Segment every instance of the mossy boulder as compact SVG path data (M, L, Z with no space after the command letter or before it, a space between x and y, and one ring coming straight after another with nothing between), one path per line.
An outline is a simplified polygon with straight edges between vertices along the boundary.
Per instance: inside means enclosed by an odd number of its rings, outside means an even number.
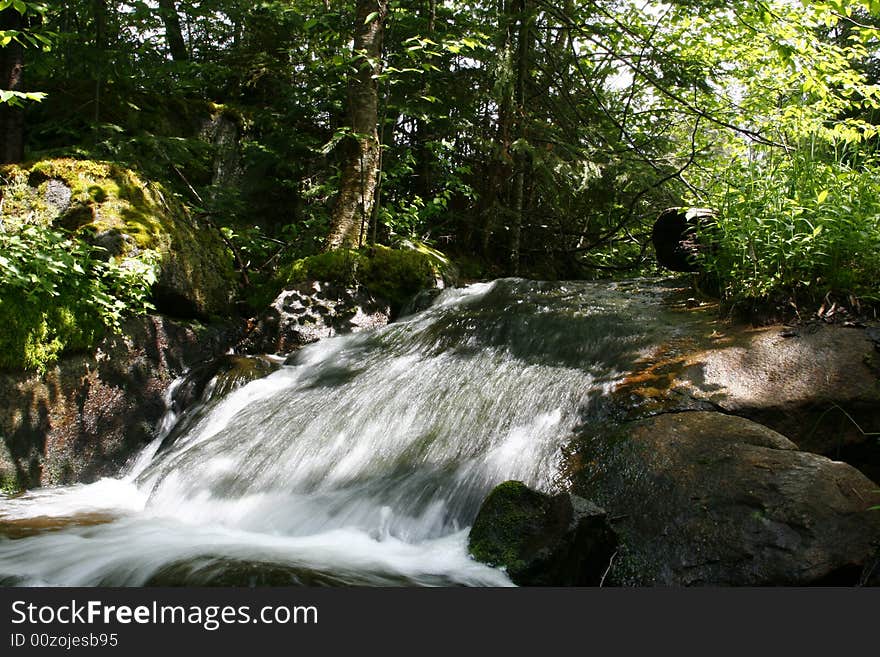
M550 586L580 586L599 585L609 564L617 542L616 536L610 528L604 511L587 500L565 494L549 495L530 489L520 481L509 481L496 486L483 503L469 535L469 552L477 560L493 566L503 567L517 585Z
M412 297L424 289L439 288L454 284L457 280L457 271L447 257L440 252L425 245L416 243L406 243L403 248L394 249L377 245L356 250L340 249L298 260L281 269L279 276L283 285L293 285L313 280L352 285L360 284L372 294L388 302L394 314L398 313Z
M4 201L3 229L10 232L30 222L70 232L77 238L99 247L105 258L135 259L155 265L158 269L158 279L152 289L153 301L159 310L175 316L204 318L227 313L234 284L232 257L217 231L192 217L178 198L160 184L142 179L136 172L108 162L64 158L40 161L28 166L11 165L0 169L0 174L8 182L2 190Z

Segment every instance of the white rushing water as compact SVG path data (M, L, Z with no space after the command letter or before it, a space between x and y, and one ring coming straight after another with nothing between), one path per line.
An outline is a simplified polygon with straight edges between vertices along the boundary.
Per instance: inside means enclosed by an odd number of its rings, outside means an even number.
M120 478L90 484L34 491L14 499L0 500L0 522L27 524L54 518L52 529L19 538L0 538L0 579L23 585L127 585L223 582L236 573L253 583L509 585L505 573L474 562L466 553L466 534L484 496L496 484L513 478L547 491L556 485L564 447L575 431L590 397L607 392L648 341L643 318L657 312L654 297L598 284L542 284L512 279L445 291L430 309L373 332L328 339L302 349L282 368L202 407L171 442L176 415L169 412L155 439Z

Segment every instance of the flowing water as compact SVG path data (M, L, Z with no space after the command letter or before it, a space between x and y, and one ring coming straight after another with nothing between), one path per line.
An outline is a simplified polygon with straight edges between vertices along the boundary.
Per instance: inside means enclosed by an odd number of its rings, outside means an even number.
M90 484L34 491L14 499L0 499L0 526L8 527L0 543L0 581L21 585L268 584L509 585L506 574L470 560L466 550L467 531L486 493L499 483L512 478L547 491L557 486L565 448L589 406L609 391L639 356L674 331L674 322L663 321L665 286L643 281L620 283L545 283L506 279L443 292L430 308L375 331L327 339L300 350L277 371L193 410L175 431L176 413L168 412L157 439L140 454L123 476Z

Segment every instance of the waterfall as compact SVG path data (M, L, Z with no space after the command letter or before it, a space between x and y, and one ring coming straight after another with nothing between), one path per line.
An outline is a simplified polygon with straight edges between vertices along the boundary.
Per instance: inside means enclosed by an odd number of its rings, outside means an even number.
M472 561L466 553L466 534L484 496L498 483L512 478L546 491L559 486L565 449L591 401L607 393L656 337L662 288L641 283L550 283L506 279L443 292L430 308L375 331L326 339L296 352L280 369L217 400L205 400L181 431L172 432L172 413L156 438L121 477L90 484L34 491L15 499L0 500L0 526L21 528L15 538L0 538L0 580L21 585L141 585L149 583L224 583L224 574L246 571L250 581L319 584L503 585L509 583L504 573Z

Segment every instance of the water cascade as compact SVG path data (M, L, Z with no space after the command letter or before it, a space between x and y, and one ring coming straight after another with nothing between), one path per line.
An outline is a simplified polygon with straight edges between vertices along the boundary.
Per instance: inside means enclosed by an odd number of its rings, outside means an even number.
M636 358L673 329L674 323L661 321L663 286L650 283L545 283L506 279L443 292L431 307L376 331L326 339L294 353L279 370L192 410L184 430L172 431L177 416L170 412L157 437L119 478L55 489L37 490L13 499L0 499L0 523L8 537L0 539L0 582L24 585L113 585L238 583L313 584L508 585L504 572L474 562L466 553L466 533L486 493L502 480L515 479L545 491L558 486L564 451L590 404L610 390Z

